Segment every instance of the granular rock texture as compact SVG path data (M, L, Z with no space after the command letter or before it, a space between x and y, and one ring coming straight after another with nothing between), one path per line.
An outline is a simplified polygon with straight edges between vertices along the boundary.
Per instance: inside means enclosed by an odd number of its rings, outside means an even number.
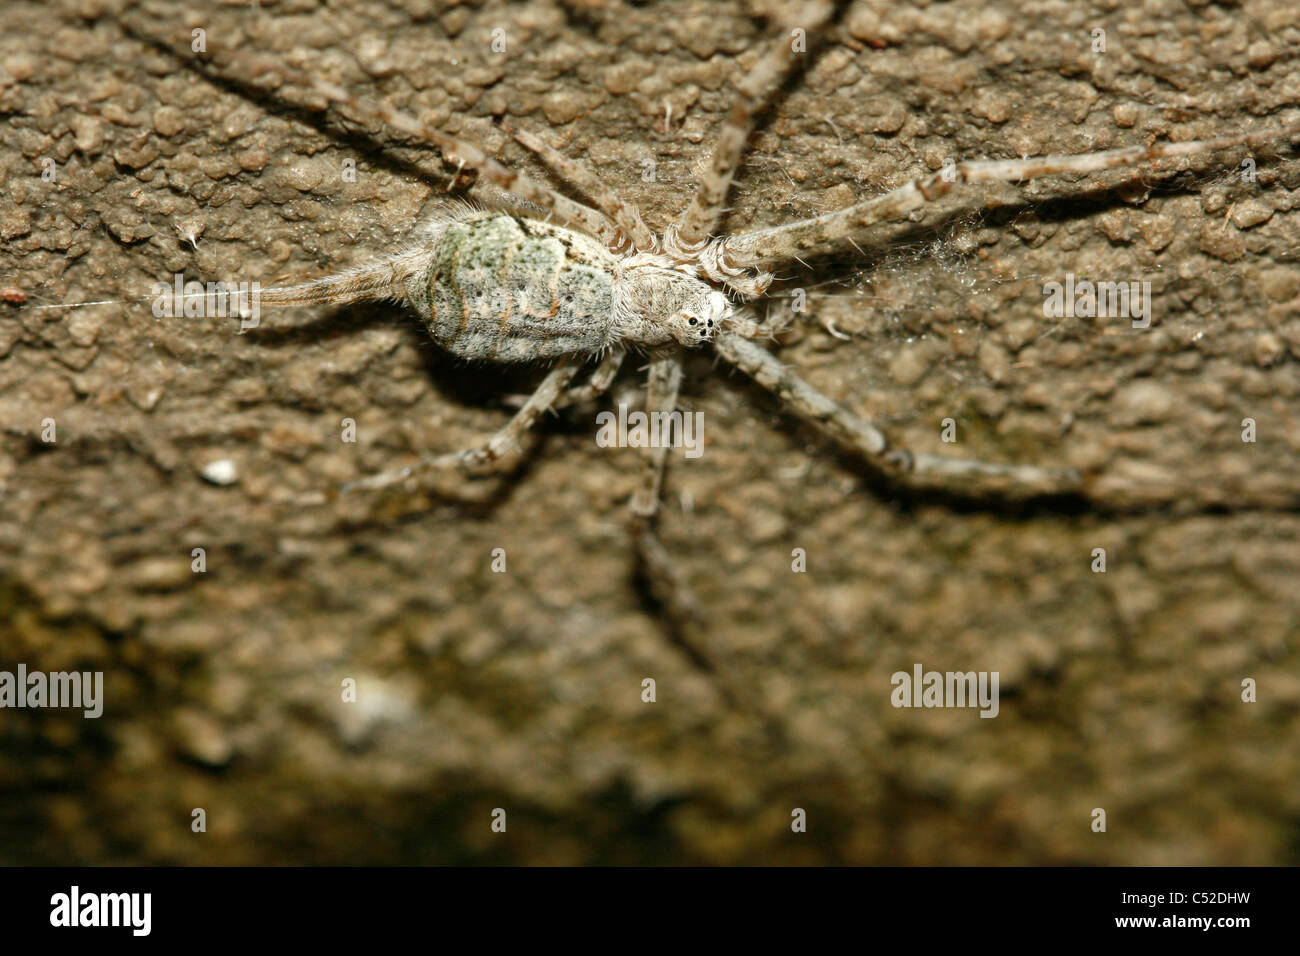
M1300 670L1296 663L1300 513L1300 162L1293 144L1255 151L1252 182L1236 149L1147 171L967 193L920 220L861 237L862 250L783 268L771 307L808 302L779 354L814 384L920 451L1078 467L1099 476L1100 499L1023 507L884 484L705 353L689 361L685 409L704 412L704 455L671 458L661 535L706 609L708 672L692 661L637 581L624 510L642 467L637 449L597 446L595 412L642 399L635 361L606 398L555 416L521 472L472 503L429 488L305 507L295 498L472 442L498 426L545 369L464 365L434 348L412 317L387 307L279 311L242 336L236 319L154 316L144 297L158 280L274 282L333 272L393 248L434 202L467 186L454 161L339 115L273 78L223 76L149 42L141 23L179 48L202 25L207 43L268 53L477 142L504 162L547 177L505 127L525 127L590 166L662 228L681 211L739 78L772 38L771 3L536 0L520 4L350 0L187 5L70 1L0 5L0 282L28 299L0 308L0 667L104 672L105 714L0 709L0 860L9 863L897 863L1294 864L1300 861ZM726 229L738 231L830 211L961 159L1085 151L1275 127L1300 115L1300 32L1290 0L1237 2L850 2L761 124L737 181ZM1044 318L1043 285L1070 276L1151 283L1151 327L1135 330L1128 318ZM925 670L999 672L999 714L891 706L891 674ZM807 811L807 833L791 832L793 809Z

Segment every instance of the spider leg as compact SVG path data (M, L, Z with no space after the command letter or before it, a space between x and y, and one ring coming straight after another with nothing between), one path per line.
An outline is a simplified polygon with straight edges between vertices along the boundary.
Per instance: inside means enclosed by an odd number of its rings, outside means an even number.
M731 707L760 713L771 723L770 718L748 688L739 687L715 663L708 649L709 635L702 607L656 534L655 525L668 448L665 441L648 449L641 481L628 504L632 515L630 530L640 570L651 593L664 609L669 640L684 654L694 668L706 675L723 700ZM651 362L647 391L647 410L651 413L670 413L676 409L683 373L681 359L675 355L655 357Z
M701 607L657 537L655 526L669 443L661 441L658 446L647 449L641 480L628 505L632 515L631 532L641 566L652 594L663 604L672 618L678 621L696 621L702 617ZM651 413L670 413L676 409L683 373L680 358L675 355L655 356L650 365L647 389L647 411ZM696 650L691 656L704 659Z
M1265 131L1198 141L1163 143L1069 156L1052 156L1028 159L960 162L873 199L831 213L770 228L733 235L719 242L719 263L724 269L739 270L765 263L826 251L836 242L872 225L897 219L953 191L960 184L987 182L1017 182L1050 175L1085 174L1151 163L1166 158L1195 155L1241 145L1255 146L1300 133L1300 123L1293 123L1278 131Z
M553 409L560 409L592 399L606 392L613 382L626 356L626 351L621 348L612 348L602 359L586 383L570 387L553 403Z
M414 465L375 474L348 483L340 489L344 494L357 490L377 490L397 484L415 475L436 470L453 469L475 477L502 473L515 467L523 450L522 441L544 412L552 408L582 364L581 359L569 358L561 361L543 380L527 401L506 425L480 444L462 451L423 459Z
M724 122L711 156L699 175L695 196L676 224L664 236L664 246L670 253L688 256L699 251L705 244L720 218L729 189L753 126L755 117L792 69L797 57L790 33L796 26L811 33L822 26L834 10L834 4L827 0L812 0L782 20L781 34L764 57L737 85L738 98Z
M536 135L524 130L515 130L514 135L521 144L536 153L558 173L593 199L600 210L617 224L622 234L628 238L637 251L654 251L658 245L657 239L641 218L639 210L634 206L625 202L602 182L594 172L584 164L565 156Z
M761 694L745 681L733 679L726 669L718 667L710 650L711 634L703 608L654 531L666 461L667 443L662 441L659 446L648 450L641 482L628 504L632 513L631 533L641 571L652 594L664 609L667 637L708 680L728 707L758 715L771 739L784 742L787 738L781 716L771 712ZM651 363L647 392L647 411L671 414L676 408L683 372L680 356L670 355L653 358Z
M762 346L731 332L723 332L714 341L715 349L723 358L780 398L798 415L823 430L847 448L861 455L884 473L899 478L932 478L947 486L976 479L983 490L988 486L1029 496L1068 492L1078 488L1081 479L1076 472L1021 465L1009 465L912 453L904 449L892 447L883 433L870 422L855 415L801 379Z
M299 104L322 110L332 103L364 121L374 118L412 139L433 145L447 158L474 169L482 178L506 192L548 210L559 219L611 244L619 240L619 229L600 212L573 200L508 168L471 143L444 133L394 109L381 101L355 95L336 84L321 80L270 57L237 49L213 47L206 52L223 70L233 68L249 78L272 74L285 81L312 91L326 100L324 108L308 101ZM169 46L147 22L128 12L120 17L133 33Z
M626 356L626 352L620 348L613 348L599 362L586 382L566 388L552 406L552 410L560 410L593 399L607 392ZM529 395L514 394L503 397L502 402L508 407L519 409L527 402Z

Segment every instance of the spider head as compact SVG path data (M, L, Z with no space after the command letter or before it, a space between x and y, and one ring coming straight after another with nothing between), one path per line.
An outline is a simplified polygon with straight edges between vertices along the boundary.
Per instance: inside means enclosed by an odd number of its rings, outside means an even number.
M689 348L697 347L712 340L722 329L733 308L727 296L703 281L674 268L657 265L640 265L626 269L619 285L618 305L624 338L631 343L649 346L678 345Z
M699 295L682 304L678 311L666 318L665 325L676 341L686 347L695 347L712 340L721 330L724 320L731 310L731 305L723 293L708 287Z

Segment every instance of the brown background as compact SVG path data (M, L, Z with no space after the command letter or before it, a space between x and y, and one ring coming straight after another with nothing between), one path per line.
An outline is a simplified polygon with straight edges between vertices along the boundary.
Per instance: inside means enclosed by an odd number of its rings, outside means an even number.
M1300 492L1298 160L1283 147L1259 153L1259 183L1239 181L1240 149L1138 178L1126 173L991 192L1011 204L983 214L969 199L859 255L784 273L809 293L809 311L780 354L817 386L921 449L1085 468L1100 476L1098 501L1020 509L884 487L706 354L691 358L685 407L705 412L705 456L672 460L662 537L707 608L712 676L693 666L637 587L623 508L640 471L636 450L596 447L594 412L641 399L634 361L606 400L552 419L532 461L488 503L470 506L410 491L343 507L295 508L288 498L468 443L501 423L541 370L468 367L433 349L411 318L387 307L281 312L244 337L227 321L153 318L147 304L42 310L0 304L0 667L104 670L108 703L98 722L57 712L0 711L0 859L9 862L433 862L1296 863L1300 850L1297 496ZM186 66L122 29L111 2L0 6L0 279L40 304L141 296L161 277L263 281L320 274L392 249L453 172L435 153L307 109ZM1300 38L1292 3L972 3L852 3L757 134L733 195L732 231L832 210L956 159L1076 152L1264 127L1300 116ZM546 174L494 124L503 116L586 161L661 227L681 210L741 71L773 33L760 3L571 3L263 2L264 13L215 3L201 16L210 42L269 52L471 138L539 176ZM1153 282L1154 326L1140 333L1121 320L1043 319L1041 284L1066 275ZM930 669L999 671L1001 714L892 709L889 676L918 662ZM238 482L215 488L199 471L220 458L236 462ZM164 33L186 6L162 3L144 22ZM958 420L959 446L939 442L942 418ZM790 833L791 808L808 810L809 833ZM344 417L359 422L359 444L338 441ZM509 811L507 834L489 832L492 808ZM1242 678L1259 681L1259 703L1240 702ZM191 808L207 809L208 833L190 832ZM358 703L339 702L343 678L359 681ZM190 573L191 548L207 549L207 573ZM1240 442L1242 418L1258 421L1259 443ZM38 440L44 417L59 424L55 447ZM506 549L508 573L490 573L491 549ZM1092 28L1107 30L1108 53L1090 52ZM1108 833L1089 831L1094 807L1107 809ZM657 680L658 703L641 703L642 678ZM794 547L807 550L808 573L790 572ZM494 28L506 29L507 54L490 51ZM1089 570L1096 547L1108 552L1106 574ZM45 157L57 161L57 183L40 180Z

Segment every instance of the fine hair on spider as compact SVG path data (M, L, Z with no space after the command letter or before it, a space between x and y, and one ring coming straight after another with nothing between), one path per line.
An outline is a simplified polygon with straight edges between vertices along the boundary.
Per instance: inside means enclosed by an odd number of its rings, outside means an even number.
M286 306L397 300L418 313L435 342L457 357L497 363L550 362L553 367L505 426L476 447L354 480L343 492L389 487L423 472L445 468L476 475L504 472L518 463L525 436L545 412L599 395L609 387L629 350L648 355L647 409L670 414L678 404L684 351L705 347L771 392L789 409L888 476L1019 496L1089 494L1089 478L1072 470L915 454L890 444L882 430L809 385L758 342L773 331L746 303L762 295L772 280L771 268L838 249L969 184L1022 182L1046 176L1087 174L1274 141L1300 133L1300 120L1278 128L1188 142L1162 142L1084 154L953 163L884 194L819 216L726 236L714 235L757 116L804 57L788 39L795 27L813 36L827 26L836 6L827 0L810 0L780 13L771 46L735 87L735 101L695 182L694 196L677 220L658 232L588 168L525 130L514 137L591 202L581 203L498 162L474 144L262 54L215 46L204 55L225 75L250 80L268 75L301 91L288 99L315 109L335 108L352 121L382 126L440 151L445 159L476 172L480 179L538 212L537 217L454 202L441 209L397 252L360 267L304 283L261 290L260 304ZM666 458L666 446L648 448L643 478L630 501L634 539L656 595L684 614L694 613L693 601L653 532ZM169 44L135 9L121 16L132 32L163 45ZM575 377L592 359L600 359L587 382L574 385Z

